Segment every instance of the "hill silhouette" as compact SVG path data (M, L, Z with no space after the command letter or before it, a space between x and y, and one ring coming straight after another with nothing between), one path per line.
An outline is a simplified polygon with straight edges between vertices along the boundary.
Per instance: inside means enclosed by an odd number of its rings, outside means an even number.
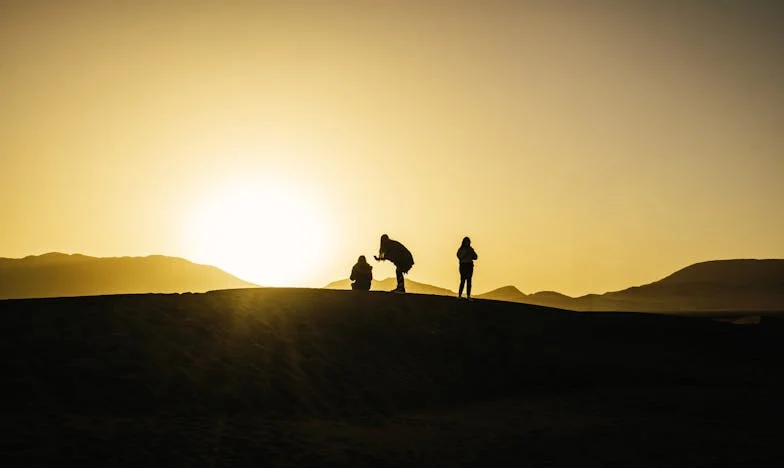
M57 464L132 466L514 466L522 460L529 466L717 466L778 466L784 409L780 402L784 381L780 368L784 332L778 321L740 327L698 318L637 314L587 314L498 301L465 302L439 296L307 289L256 288L195 294L110 296L0 301L0 360L3 390L0 446L6 466L46 466Z
M485 299L506 301L511 302L524 302L528 297L528 295L522 292L514 286L508 285L477 296L476 297Z
M448 289L435 286L406 279L405 281L406 289L409 293L451 296L457 295L456 293ZM371 283L371 291L389 291L395 288L397 284L396 279L391 276L382 280L373 279ZM344 279L330 283L324 287L326 289L351 290L351 283L349 279Z
M499 288L477 296L476 297L480 299L494 300L523 303L570 310L573 305L574 298L555 292L549 291L543 291L528 295L522 292L514 286L509 285Z
M501 300L541 305L579 311L637 311L660 312L749 312L784 311L784 260L776 259L757 260L740 259L702 262L688 266L660 280L644 285L602 294L590 294L576 298L553 292L543 292L527 295L512 286L503 287L478 296L478 298Z
M688 266L656 282L661 285L672 285L701 283L734 287L781 286L784 282L784 260L776 259L736 259L734 260L719 260L702 262Z
M784 260L752 260L740 259L703 262L686 267L658 281L645 285L608 293L594 300L584 300L580 310L605 310L617 303L626 308L615 310L705 311L784 311Z
M107 258L93 257L77 254L50 253L38 256L30 256L19 259L0 258L0 299L21 298L34 298L139 293L201 292L217 289L243 288L255 285L241 280L213 266L196 264L180 258L155 255L144 257L119 257Z

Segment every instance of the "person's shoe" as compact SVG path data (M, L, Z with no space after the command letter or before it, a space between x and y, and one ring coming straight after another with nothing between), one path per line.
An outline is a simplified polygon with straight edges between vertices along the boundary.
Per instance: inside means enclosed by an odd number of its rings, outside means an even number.
M467 297L467 300L471 302L472 302L475 300L471 297Z

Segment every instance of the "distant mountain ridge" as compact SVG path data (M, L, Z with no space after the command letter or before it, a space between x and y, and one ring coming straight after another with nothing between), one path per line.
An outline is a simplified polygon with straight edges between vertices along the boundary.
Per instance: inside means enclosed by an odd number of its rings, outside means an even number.
M701 262L686 267L664 278L656 283L665 284L704 283L717 284L723 284L732 286L749 285L781 285L784 281L784 260L776 259L739 259L735 260L720 260Z
M68 254L54 252L36 256L30 256L18 259L0 258L0 299L81 296L136 293L204 292L209 290L251 287L257 286L237 278L214 266L196 264L182 258L157 255L142 257L94 257L78 254Z
M784 259L737 259L706 261L688 266L652 283L603 294L590 294L576 298L553 292L543 292L527 295L512 287L503 287L478 296L480 298L519 302L580 311L647 311L676 312L699 311L784 311Z

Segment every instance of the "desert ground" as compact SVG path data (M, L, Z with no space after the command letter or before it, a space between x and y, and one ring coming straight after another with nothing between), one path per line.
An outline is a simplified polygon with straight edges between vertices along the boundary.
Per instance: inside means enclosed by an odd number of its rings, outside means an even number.
M194 294L150 294L0 301L0 351L4 392L0 441L3 466L81 465L88 466L621 466L651 467L782 466L784 328L780 319L766 316L750 325L737 325L705 318L629 313L582 313L491 300L461 301L449 297L313 289L253 288Z

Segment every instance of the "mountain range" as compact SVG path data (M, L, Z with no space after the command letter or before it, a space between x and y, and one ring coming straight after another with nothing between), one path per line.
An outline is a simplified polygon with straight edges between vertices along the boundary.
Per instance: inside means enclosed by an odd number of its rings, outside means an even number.
M709 261L693 264L651 283L611 292L572 297L553 291L543 291L527 295L511 284L474 297L479 299L515 302L579 311L686 312L749 312L784 311L784 259L738 259ZM162 256L100 258L77 254L50 253L17 259L0 258L0 299L103 295L111 294L201 292L211 290L258 287L213 266L197 264L181 258ZM452 290L407 279L406 286L409 293L450 296L457 295ZM395 286L395 278L372 281L371 290L392 290ZM324 289L350 289L349 279L344 279L327 284Z
M709 261L693 264L652 283L602 294L590 294L578 297L572 297L553 291L542 291L527 295L516 287L508 285L474 297L481 299L517 302L578 311L686 312L710 311L715 312L741 312L784 311L784 259L737 259ZM455 295L453 291L407 280L407 290L426 294ZM388 278L372 284L371 289L393 289L394 279ZM328 284L327 289L350 289L350 284L347 279Z
M253 287L257 285L243 281L213 266L196 264L181 258L156 255L141 257L120 257L102 258L77 254L49 253L43 255L26 257L18 259L0 258L0 299L56 297L140 293L204 292L209 290Z

